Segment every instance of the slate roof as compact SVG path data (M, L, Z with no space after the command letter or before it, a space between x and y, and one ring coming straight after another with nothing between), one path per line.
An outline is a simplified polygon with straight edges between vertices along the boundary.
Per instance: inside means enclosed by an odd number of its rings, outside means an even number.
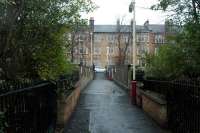
M165 31L165 25L149 25L149 29L154 32L157 33L164 33Z
M147 32L151 31L157 33L164 33L165 31L165 25L149 25L149 29L148 30L145 26L139 25L136 26L136 31L139 32ZM99 33L112 33L117 32L117 26L115 25L95 25L94 28L94 32ZM121 32L132 32L131 29L130 25L122 25L121 30Z
M117 26L115 25L95 25L94 28L94 32L106 32L104 33L111 32L109 33L113 32L117 32ZM126 25L123 25L121 29L123 32L130 32L130 26Z

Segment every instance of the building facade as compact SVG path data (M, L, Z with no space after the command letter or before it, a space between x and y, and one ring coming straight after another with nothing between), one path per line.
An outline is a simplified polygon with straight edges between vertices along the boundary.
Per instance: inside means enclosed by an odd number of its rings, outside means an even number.
M133 56L132 49L132 30L131 25L94 25L94 19L91 19L89 29L79 34L77 34L79 39L78 38L80 44L75 47L75 53L74 55L75 63L80 63L81 61L86 65L91 65L91 55L93 59L92 62L94 65L104 67L108 65L123 64L132 64L132 54ZM146 53L150 54L154 54L161 45L165 44L165 25L153 25L146 21L144 25L137 25L136 28L136 65L143 67L145 64L145 55ZM80 39L82 35L84 39Z

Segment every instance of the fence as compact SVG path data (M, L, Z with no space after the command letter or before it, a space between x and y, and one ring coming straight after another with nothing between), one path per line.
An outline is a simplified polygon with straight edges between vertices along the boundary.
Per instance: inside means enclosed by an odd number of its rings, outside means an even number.
M63 93L67 96L74 88L75 83L79 80L79 70L70 74L60 76L60 79L56 81L39 81L25 80L20 82L18 81L13 81L2 83L0 83L0 113L2 117L1 111L4 113L5 121L7 126L4 132L9 133L53 133L55 129L57 116L57 93ZM62 90L64 92L58 92ZM1 131L1 126L0 129Z
M87 78L93 79L94 77L94 68L92 67L82 66L80 72L80 78L84 77Z
M79 81L79 71L76 71L70 74L60 76L60 77L59 81L58 79L56 83L57 85L57 90L60 94L61 93L65 94L65 96L68 96L73 90L77 81Z
M113 66L108 66L107 72L111 77L112 79L116 81L120 84L128 88L130 82L129 79L130 81L129 76L129 66L127 65L117 65Z
M148 90L154 91L162 94L166 96L169 126L172 130L173 133L200 133L200 82L198 81L187 80L181 81L161 81L145 80L144 83L143 89Z
M131 81L133 77L132 74L133 74L132 70L131 65L114 65L112 66L108 66L107 71L107 75L109 76L116 81L126 87L129 88L130 84L130 80ZM144 71L137 69L136 72L136 80L139 81L143 81Z
M56 120L56 95L55 91L56 87L55 85L49 82L44 82L37 85L35 85L29 84L32 87L21 88L21 87L25 86L29 86L28 85L28 83L19 83L15 82L15 84L9 84L9 86L8 83L0 85L10 89L9 91L0 94L0 112L4 112L5 118L5 120L8 126L6 127L5 132L12 133L40 133L53 132ZM17 89L15 88L20 88L22 89Z
M169 88L170 86L170 82L168 81L164 81L150 80L144 80L143 83L143 89L148 90L159 93L160 94L165 95L166 97Z

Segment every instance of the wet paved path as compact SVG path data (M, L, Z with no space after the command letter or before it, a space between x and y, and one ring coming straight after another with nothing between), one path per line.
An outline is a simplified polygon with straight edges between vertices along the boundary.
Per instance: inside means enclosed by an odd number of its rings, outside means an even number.
M155 122L150 119L141 109L130 104L129 103L128 95L122 89L112 82L104 79L103 74L98 74L96 79L90 83L86 89L82 92L79 103L71 119L65 128L65 133L166 133L160 129Z

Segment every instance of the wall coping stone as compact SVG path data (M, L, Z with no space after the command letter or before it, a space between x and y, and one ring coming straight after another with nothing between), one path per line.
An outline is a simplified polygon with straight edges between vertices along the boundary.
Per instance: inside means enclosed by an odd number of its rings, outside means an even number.
M112 80L119 86L122 87L125 91L129 91L130 90L128 86L125 85L119 81L115 79Z
M151 91L148 90L146 91L140 89L140 93L146 96L151 99L155 102L161 105L166 105L167 103L167 102L164 97L164 96L158 93Z

